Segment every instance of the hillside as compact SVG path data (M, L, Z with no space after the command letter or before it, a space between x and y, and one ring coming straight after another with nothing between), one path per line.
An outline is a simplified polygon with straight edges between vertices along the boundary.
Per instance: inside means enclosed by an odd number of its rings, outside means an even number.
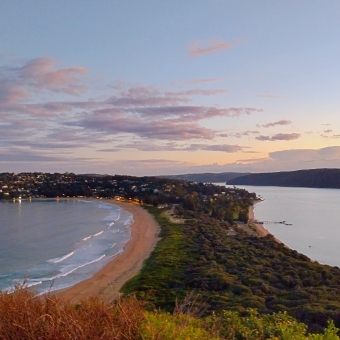
M160 176L162 177L172 179L177 179L190 181L208 183L215 183L226 182L240 176L248 175L250 173L224 172L222 173L196 173L188 174L176 175Z
M226 182L227 184L234 185L244 185L267 186L301 187L318 188L340 188L340 169L312 169L308 170L303 170L284 172L261 173L255 174L250 174L232 179Z

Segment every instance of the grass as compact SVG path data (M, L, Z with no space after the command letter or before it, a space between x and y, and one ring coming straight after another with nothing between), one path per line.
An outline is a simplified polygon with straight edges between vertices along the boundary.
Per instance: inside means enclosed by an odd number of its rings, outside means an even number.
M48 340L63 339L89 339L93 340L102 339L138 339L143 318L143 308L142 303L132 298L125 299L109 305L98 299L88 299L77 305L73 305L64 302L55 296L36 297L33 293L25 289L18 289L13 294L6 293L2 293L0 297L0 339L5 340L14 339L18 340L23 339L33 340L40 339Z
M185 274L185 264L187 261L187 255L184 242L183 225L171 222L168 217L163 212L156 208L148 207L148 209L155 217L157 221L161 226L161 238L148 260L146 260L140 274L133 278L124 285L121 290L123 293L128 294L136 292L137 296L145 298L149 291L152 294L148 295L148 300L152 302L157 300L157 305L168 310L172 310L175 305L176 298L184 298L185 294L185 290L183 278ZM171 290L170 295L169 299L169 289Z
M47 295L43 297L36 296L30 291L21 288L12 293L0 293L0 340L62 340L66 339L79 340L221 340L262 340L266 339L301 340L340 340L336 334L338 330L331 322L323 334L306 334L306 325L299 323L293 318L284 313L261 316L254 310L249 310L247 316L241 316L236 312L226 311L218 315L214 315L204 318L199 318L192 309L186 309L187 301L183 304L178 304L173 314L156 311L146 311L142 302L133 297L124 298L111 303L106 303L98 298L85 299L81 303L74 305L61 300L57 296Z

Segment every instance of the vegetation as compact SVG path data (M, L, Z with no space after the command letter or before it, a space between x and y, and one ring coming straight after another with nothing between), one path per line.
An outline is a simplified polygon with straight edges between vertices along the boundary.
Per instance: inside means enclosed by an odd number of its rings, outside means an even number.
M73 339L104 340L110 339L123 340L215 340L223 339L234 340L268 339L313 340L338 340L337 330L331 322L322 334L307 334L305 325L298 322L283 312L262 317L255 311L250 309L245 316L241 316L236 312L226 311L219 315L200 318L189 312L183 313L182 306L178 305L173 314L163 312L145 310L143 304L134 297L125 298L108 304L97 298L87 299L76 305L72 305L59 299L55 296L36 297L33 293L25 289L19 289L12 293L0 293L0 339L5 340L37 340Z
M170 221L163 212L158 209L148 208L162 227L162 239L138 276L123 286L123 292L128 293L134 292L141 298L164 310L170 311L174 308L177 298L183 298L188 292L195 292L200 298L195 302L204 307L206 315L225 310L237 311L243 315L247 308L255 308L262 314L285 311L308 325L310 330L320 331L327 326L328 320L333 320L339 328L340 322L340 268L323 265L316 262L311 262L309 258L276 242L271 235L264 238L250 236L238 228L236 235L230 233L230 223L205 215L187 211L185 224L177 224ZM192 215L196 216L188 219Z
M308 170L303 170L282 172L264 173L250 174L228 180L227 183L233 185L248 185L271 186L298 187L323 188L340 188L340 169L312 169Z
M63 174L24 173L20 174L4 173L0 175L1 196L7 199L19 197L36 197L77 196L113 198L141 204L154 215L161 227L161 239L140 273L122 288L126 295L135 294L139 301L145 301L142 309L136 301L122 300L140 309L142 317L140 323L129 331L138 339L172 339L170 333L177 334L177 339L206 339L272 339L276 338L293 339L289 333L293 328L297 339L319 339L305 334L305 330L321 333L328 326L324 339L334 339L335 327L340 327L340 269L317 263L275 241L270 235L263 238L248 234L236 224L248 221L248 209L256 198L256 194L240 189L208 184L153 177L110 176ZM37 332L54 332L66 325L62 315L66 310L57 309L60 315L56 321L48 321L51 306L59 306L51 296L43 304L30 297L21 301L23 310L30 310L30 300L46 313L18 328L32 333L31 327L38 327ZM109 339L105 332L114 332L112 324L123 322L106 315L101 308L112 311L123 302L99 308L97 302L91 300L76 307L66 307L78 317L84 310L89 316L93 305L95 313L104 313L102 324L108 326L98 335L89 335L88 339ZM6 332L6 322L13 327L29 320L28 315L12 317L4 312L0 332ZM14 310L9 302L11 298L24 293L16 293L11 295L3 294L0 300L0 315L7 307L9 311ZM176 308L178 299L186 301L178 316L168 314ZM82 333L75 336L59 336L55 338L82 338ZM193 311L204 318L191 317L188 311ZM78 320L70 324L77 331ZM97 328L103 327L100 321L95 320ZM47 335L41 335L42 339L49 339ZM39 338L30 335L27 339ZM121 339L130 339L125 334ZM185 330L181 330L185 319ZM155 313L154 308L163 312ZM119 335L109 336L119 339ZM195 298L187 300L188 295Z

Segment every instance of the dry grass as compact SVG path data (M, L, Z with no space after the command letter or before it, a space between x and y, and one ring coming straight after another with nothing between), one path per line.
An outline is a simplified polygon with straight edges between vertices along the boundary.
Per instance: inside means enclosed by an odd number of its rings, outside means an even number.
M42 339L46 340L53 339L87 339L91 340L102 339L115 339L120 340L139 339L140 327L143 320L143 308L142 303L133 298L127 298L109 305L98 299L89 299L77 305L72 305L61 300L55 296L36 297L34 294L24 289L19 289L12 293L2 293L0 296L0 340L15 340L28 339L33 340Z

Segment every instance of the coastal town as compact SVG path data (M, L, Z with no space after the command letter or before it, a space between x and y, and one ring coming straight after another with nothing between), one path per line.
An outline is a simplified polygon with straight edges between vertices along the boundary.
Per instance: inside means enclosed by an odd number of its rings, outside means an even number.
M246 221L248 208L256 198L256 193L249 193L245 190L214 185L210 183L202 183L157 177L138 177L115 175L116 176L91 174L79 175L72 173L44 173L38 172L26 173L0 173L0 199L17 201L26 199L59 198L69 198L74 197L83 198L112 199L118 201L127 201L137 204L150 204L160 208L175 204L181 204L185 208L189 208L194 211L204 207L209 210L211 215L232 221L236 218Z

